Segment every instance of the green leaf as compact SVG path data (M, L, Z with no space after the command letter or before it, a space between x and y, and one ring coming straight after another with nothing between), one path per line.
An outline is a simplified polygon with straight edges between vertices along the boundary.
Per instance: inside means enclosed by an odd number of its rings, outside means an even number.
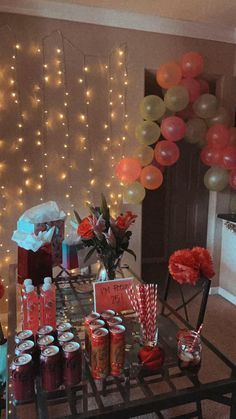
M87 254L84 260L85 263L92 255L96 249L94 246L91 250L90 248L90 250Z
M136 262L136 254L130 249L126 249L125 251L132 255L134 258Z
M108 207L106 199L104 195L102 193L101 196L102 200L101 205L101 211L104 219L106 223L106 227L109 228L110 224L110 216L109 207Z
M75 209L74 212L76 219L78 223L79 224L80 224L82 220L77 211Z

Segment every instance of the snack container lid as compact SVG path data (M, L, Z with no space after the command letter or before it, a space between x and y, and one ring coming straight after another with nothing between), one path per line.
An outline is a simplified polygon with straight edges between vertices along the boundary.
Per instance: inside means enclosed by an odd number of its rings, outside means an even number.
M45 335L38 339L37 343L40 345L51 345L54 341L54 337L50 335Z
M63 342L67 342L68 340L72 340L74 338L74 334L70 332L65 332L58 337L58 341Z
M63 332L71 328L72 328L72 327L71 323L67 322L62 322L58 324L57 329L59 332Z
M41 335L49 334L49 333L53 332L53 327L49 325L45 325L38 329L38 334Z
M30 337L34 334L33 333L31 330L24 330L22 331L21 331L17 333L17 337L21 340L28 340L26 339Z
M118 316L114 316L114 317L109 318L107 321L109 325L110 326L111 326L122 323L122 318Z
M88 322L92 321L96 319L99 319L100 318L100 314L96 312L93 312L91 313L85 317L85 321Z
M64 344L62 348L64 352L72 352L76 351L80 349L80 344L77 342L73 342L75 341Z
M110 328L110 332L111 334L115 334L124 333L126 330L125 326L121 325L115 325Z
M25 340L16 347L20 350L20 351L30 349L34 347L34 342L31 340Z
M14 365L19 366L25 365L32 361L32 356L29 354L23 354L18 356L14 359L13 363Z
M99 328L97 329L92 332L92 336L96 338L107 336L109 332L108 331L106 328Z
M50 357L55 355L59 352L59 348L57 346L51 345L49 346L42 351L42 355L45 357Z

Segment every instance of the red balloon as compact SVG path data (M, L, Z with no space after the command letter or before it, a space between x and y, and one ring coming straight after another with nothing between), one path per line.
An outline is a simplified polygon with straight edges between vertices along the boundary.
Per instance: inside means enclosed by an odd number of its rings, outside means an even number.
M160 187L163 181L163 177L162 172L158 168L151 165L147 165L149 166L144 167L141 172L140 179L141 184L147 189L152 190L156 189Z
M181 64L182 70L184 77L195 77L202 73L204 67L204 63L203 58L198 52L191 51L184 54L181 59Z
M116 166L115 171L116 175L119 179L121 181L128 184L134 182L139 176L141 172L141 165L139 160L134 158L127 157L122 159L121 159Z
M170 166L174 164L178 159L180 154L178 146L173 142L165 140L161 141L159 141L156 145L154 151L155 157L158 163L164 166Z
M189 95L189 102L192 103L200 96L200 84L198 80L188 77L187 78L183 78L180 83L182 85L187 88Z
M231 170L236 169L236 147L234 146L229 146L222 150L222 155L223 167L227 169L227 170Z
M229 129L222 124L214 124L208 129L207 134L207 141L208 145L217 148L222 149L226 147L229 143L230 137L230 133Z
M236 169L232 170L229 174L229 183L232 188L236 190Z
M206 80L202 79L198 79L198 80L200 87L200 95L207 93L209 93L210 89L209 87L209 83Z
M186 129L186 125L184 121L180 118L176 116L169 116L171 117L164 118L161 123L161 132L164 138L170 141L178 141L182 139L184 137Z
M222 165L222 151L219 149L214 148L209 146L205 146L202 150L200 156L201 160L204 164L209 166L216 165Z

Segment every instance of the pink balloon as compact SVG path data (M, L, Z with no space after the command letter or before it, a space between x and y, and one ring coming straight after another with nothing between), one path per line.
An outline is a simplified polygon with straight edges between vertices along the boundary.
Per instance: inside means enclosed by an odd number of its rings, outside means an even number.
M116 175L119 179L121 181L128 184L133 182L140 176L141 170L141 165L139 160L134 158L127 157L122 159L121 159L116 166L115 171Z
M180 154L178 146L173 142L165 140L161 141L159 141L156 145L154 151L155 157L158 163L164 166L170 166L174 164L178 159Z
M144 167L141 172L140 179L141 184L147 189L152 190L159 188L163 182L163 176L161 170L151 165L147 165L149 166Z
M180 118L176 116L169 116L171 117L164 118L161 123L161 132L164 138L170 141L178 141L184 137L186 129L186 125L184 121Z
M222 162L222 151L219 149L214 148L209 146L205 146L202 150L200 156L202 162L206 165L211 166L213 165L217 165L221 166Z
M236 147L234 146L229 146L222 150L222 157L223 167L227 169L227 170L231 170L236 169Z
M230 137L230 133L229 129L222 124L214 124L208 129L207 134L207 141L208 145L217 148L222 149L226 147L229 143Z
M193 103L200 95L200 84L198 80L188 77L187 78L183 78L180 82L180 84L187 88L189 95L189 99L190 103Z
M236 190L236 169L232 170L229 174L229 183L231 187L235 190Z
M199 53L194 51L191 51L184 54L181 59L181 64L182 70L184 77L195 77L202 73L204 67L204 63L203 58Z
M200 87L200 95L207 93L209 93L210 89L209 87L209 83L206 80L202 79L198 79L198 80Z

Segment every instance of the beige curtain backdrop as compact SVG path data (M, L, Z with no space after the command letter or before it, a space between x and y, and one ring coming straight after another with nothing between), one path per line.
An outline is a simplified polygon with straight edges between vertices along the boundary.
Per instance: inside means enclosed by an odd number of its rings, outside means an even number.
M7 193L0 189L1 217L1 262L3 267L15 260L15 244L10 241L18 217L26 209L43 201L54 200L68 213L72 213L73 205L84 216L87 212L84 203L90 193L91 202L98 203L101 191L105 193L112 204L121 191L115 179L111 156L117 161L122 155L132 153L137 144L134 134L135 127L141 120L139 113L139 103L144 94L144 69L155 69L162 63L177 59L183 53L190 50L198 50L205 58L205 72L221 77L219 93L225 106L232 111L235 105L234 69L235 55L235 46L231 44L131 30L127 30L65 21L7 14L0 14L0 122L1 126L0 147L0 161L5 167L0 172L0 186L5 186ZM121 140L124 128L123 106L120 102L113 106L117 117L113 122L110 144L104 131L104 124L110 111L109 100L113 102L117 96L124 94L122 74L124 67L118 64L117 51L122 44L127 46L126 56L128 72L127 101L128 127L127 140L124 145ZM141 205L131 208L139 215L134 227L131 248L137 253L137 262L127 259L135 271L140 275L141 257ZM88 88L91 92L87 121L89 125L89 136L81 120L81 115L86 115L86 105L83 91L78 79L83 77L84 55L86 56L88 68L92 71L88 74ZM12 47L15 43L20 45L17 57L17 87L20 98L20 105L15 103L12 95L15 91L11 83L10 63L14 54ZM61 34L72 43L73 47L66 41L64 57L68 81L66 88L58 82L61 75L57 73L64 70L61 63L56 66L56 60L60 61L60 53L55 49L62 49ZM110 67L116 77L112 101L107 93L109 78L104 69L109 56L111 57ZM218 194L222 210L228 211L227 194ZM45 81L42 77L49 77L42 99L42 90L37 90L37 85L42 87ZM45 141L43 146L37 145L37 141L41 141L37 135L38 130ZM45 62L42 56L42 41L45 37ZM64 104L66 100L65 93L68 89L69 94L67 111ZM19 126L19 115L23 115L23 128ZM81 137L86 137L86 149L83 149ZM68 117L64 126L62 123L68 110ZM49 114L42 114L42 109L48 110ZM122 209L119 199L116 208ZM45 125L48 121L47 133L45 136ZM114 188L115 198L110 196ZM49 67L43 67L43 63L47 63ZM13 148L19 145L19 151ZM28 185L24 185L28 178ZM23 142L19 141L22 136Z

